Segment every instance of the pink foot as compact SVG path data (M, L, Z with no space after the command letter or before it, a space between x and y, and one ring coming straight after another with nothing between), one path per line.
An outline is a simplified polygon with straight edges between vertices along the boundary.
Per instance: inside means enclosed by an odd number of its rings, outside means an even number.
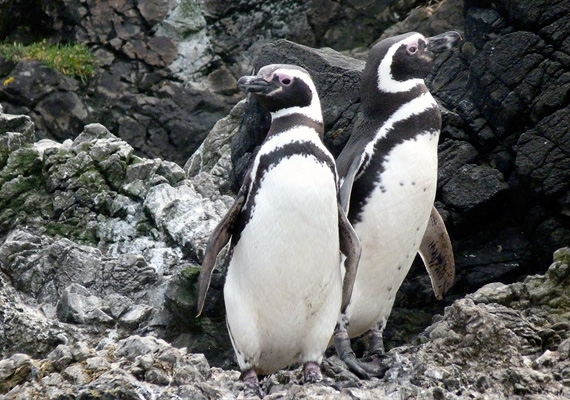
M305 383L316 383L321 381L322 380L322 376L319 364L315 362L307 362L304 366L304 379Z

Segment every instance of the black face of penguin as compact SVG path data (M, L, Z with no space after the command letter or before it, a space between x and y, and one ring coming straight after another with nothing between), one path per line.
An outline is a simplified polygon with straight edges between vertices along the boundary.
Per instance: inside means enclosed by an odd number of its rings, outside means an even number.
M261 68L256 76L245 76L240 78L238 82L238 86L249 93L253 93L264 108L271 113L281 110L294 107L307 107L311 105L313 98L313 92L309 84L310 78L308 73L301 67L290 65L272 65Z
M424 38L418 35L411 40L401 44L395 52L392 58L391 71L393 78L397 81L404 81L415 78L425 78L431 70L434 57L434 53L428 50L427 42Z
M404 40L395 53L392 60L392 73L395 80L402 81L415 78L425 78L431 71L435 54L454 47L456 43L462 39L458 32L451 31L435 36L426 38L420 34L414 33L403 35L403 39L408 38L410 40Z
M435 36L427 38L420 34L415 32L408 33L385 39L373 46L369 53L365 68L362 74L361 89L361 99L365 115L377 118L387 117L393 113L396 105L402 104L427 91L423 80L431 71L436 53L454 47L461 39L459 33L451 31Z

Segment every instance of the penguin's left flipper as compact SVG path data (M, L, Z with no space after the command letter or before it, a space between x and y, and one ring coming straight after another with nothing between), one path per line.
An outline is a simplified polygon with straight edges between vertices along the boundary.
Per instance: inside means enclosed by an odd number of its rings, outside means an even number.
M429 274L434 292L437 299L441 300L446 292L450 289L454 282L455 274L455 264L452 246L444 223L436 208L432 207L426 230L419 249L419 253Z
M218 224L212 233L208 241L205 254L198 281L197 310L197 318L201 314L204 306L206 294L209 288L212 274L215 266L217 257L219 253L229 241L231 237L233 227L237 219L240 214L246 198L246 194L242 185L242 190L240 190L233 204L227 213Z
M345 261L344 261L345 273L343 281L342 291L341 314L345 313L351 298L361 253L361 245L360 241L348 219L341 205L339 203L338 210L339 232L340 250L346 257Z
M349 169L344 179L339 191L340 200L344 213L347 215L350 204L350 199L353 185L356 175L360 168L362 162L360 158L355 158L351 164Z
M346 312L348 306L351 298L361 252L361 243L352 226L348 220L342 205L339 204L339 227L340 249L346 258L344 264L345 270L345 274L343 282L343 287L341 307L341 313L334 332L334 342L337 353L340 359L343 360L349 369L351 371L361 378L368 379L372 376L381 376L385 371L375 365L364 363L357 359L351 347L350 340L347 333L348 319Z

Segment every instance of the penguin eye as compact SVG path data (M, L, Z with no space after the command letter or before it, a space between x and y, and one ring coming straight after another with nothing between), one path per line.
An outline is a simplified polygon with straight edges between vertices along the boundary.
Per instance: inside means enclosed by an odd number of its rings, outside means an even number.
M412 55L416 53L418 49L417 45L412 45L410 46L409 46L407 50L408 50L408 53Z
M291 84L292 80L290 76L286 75L278 75L278 79L281 84L285 86L289 86Z

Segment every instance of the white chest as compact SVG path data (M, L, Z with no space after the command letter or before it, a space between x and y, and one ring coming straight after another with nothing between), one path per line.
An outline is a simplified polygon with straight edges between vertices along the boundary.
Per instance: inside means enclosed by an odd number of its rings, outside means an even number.
M251 219L242 232L241 237L233 251L224 290L228 322L240 364L244 365L253 364L268 372L298 361L297 357L315 354L320 357L332 334L340 306L341 294L341 279L339 261L338 213L334 175L328 166L316 162L314 158L295 155L283 160L264 175L257 193Z
M363 209L360 222L353 225L362 243L362 254L357 275L351 306L351 320L349 330L351 336L358 335L371 328L381 319L389 316L397 290L408 272L421 242L435 197L437 176L437 135L427 133L412 140L407 141L395 147L386 159L378 184Z

